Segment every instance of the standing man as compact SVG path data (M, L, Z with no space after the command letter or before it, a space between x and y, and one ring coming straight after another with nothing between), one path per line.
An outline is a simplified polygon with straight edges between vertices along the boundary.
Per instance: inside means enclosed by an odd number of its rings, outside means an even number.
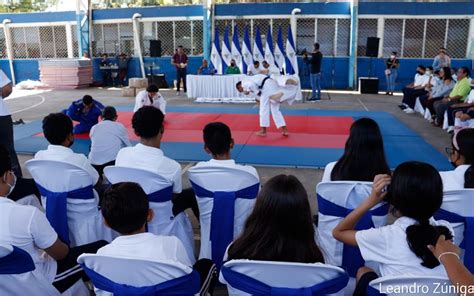
M157 86L153 84L150 84L147 88L146 90L142 91L137 94L136 99L134 110L134 112L135 112L144 106L148 106L150 105L155 107L161 110L161 111L165 116L166 112L166 102L162 95L159 92L159 90Z
M251 94L256 95L256 100L259 101L260 131L255 134L262 137L267 136L267 129L270 125L270 112L277 128L282 129L282 135L285 136L289 135L285 120L280 110L280 104L285 101L291 104L295 100L298 88L297 87L297 82L291 79L288 79L285 86L281 86L274 80L268 76L261 74L256 74L258 75L249 76L236 84L237 91L246 95Z
M187 92L186 81L187 70L188 58L186 54L184 52L183 46L179 45L177 51L173 56L172 60L172 64L175 65L177 73L177 95L179 95L180 91L180 86L181 78L183 81L183 89L185 94Z
M435 57L432 66L434 70L434 71L438 70L444 67L451 67L451 59L447 53L447 52L446 48L442 48L444 47L440 48L439 54Z
M99 102L95 100L89 95L86 95L81 99L73 102L70 106L65 112L72 120L80 122L74 128L74 134L89 133L92 127L97 124L100 117L104 108L104 106Z
M130 59L125 53L123 53L118 57L117 61L118 61L119 80L119 84L123 86L127 85L126 84L126 80L128 75L128 63Z
M12 85L9 79L1 69L0 71L0 145L4 145L9 152L12 163L12 167L17 177L21 177L22 175L21 168L19 164L17 155L14 148L13 125L11 115L4 101L5 98L9 96L12 92Z
M321 98L321 82L320 84L321 76L321 64L323 56L319 49L320 49L319 43L315 43L313 51L311 55L311 59L309 59L307 53L304 54L304 62L310 65L310 79L312 90L312 98L308 101L319 101Z

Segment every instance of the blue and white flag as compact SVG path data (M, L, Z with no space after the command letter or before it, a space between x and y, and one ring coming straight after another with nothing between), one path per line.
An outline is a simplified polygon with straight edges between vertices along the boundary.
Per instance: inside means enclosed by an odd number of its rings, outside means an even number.
M243 72L243 68L242 55L238 33L237 26L234 26L233 34L233 38L231 49L232 58L236 61L236 64L239 68L242 74Z
M255 61L259 61L260 63L265 59L264 56L263 46L262 43L260 30L259 26L257 26L255 34L255 38L253 52L253 58Z
M215 32L214 41L212 46L210 59L211 59L212 66L216 69L218 74L222 74L222 60L220 50L219 35L219 31L216 27Z
M274 52L272 36L271 28L269 26L268 28L266 38L265 53L264 57L270 66L274 66L275 65Z
M293 38L292 30L290 25L288 28L288 33L286 45L286 74L291 75L296 74L294 75L298 75L298 65L296 52L295 48L295 44Z
M222 45L221 55L222 57L223 65L222 70L224 74L226 69L230 64L230 62L232 58L230 42L229 41L229 27L227 26L225 30Z
M282 28L283 27L279 26L277 40L277 42L274 54L275 60L275 62L277 66L280 70L281 72L285 67L285 53L283 45L282 32Z
M248 70L248 66L252 65L253 63L253 58L250 40L248 26L245 29L244 38L242 46L243 69L243 74L247 74Z

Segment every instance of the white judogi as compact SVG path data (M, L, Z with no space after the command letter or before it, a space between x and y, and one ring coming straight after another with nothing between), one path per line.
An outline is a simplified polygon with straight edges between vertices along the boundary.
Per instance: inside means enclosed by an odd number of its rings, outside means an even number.
M280 110L280 104L283 102L288 102L288 104L292 104L296 97L297 87L293 85L280 86L276 81L270 78L266 79L268 76L261 74L249 76L242 80L242 85L244 92L248 92L260 97L260 127L270 127L270 112L271 112L273 120L277 128L280 128L287 125ZM283 93L279 103L269 99L271 96L280 92ZM265 78L266 80L262 88L261 87Z
M281 73L279 69L279 68L274 65L270 65L269 68L264 68L264 70L268 70L268 74L266 75L280 75Z
M153 106L161 110L163 114L166 114L166 102L163 96L158 92L154 97L150 99L146 90L143 90L138 93L136 97L135 107L134 108L134 112L135 112L139 109L144 106Z
M125 128L121 123L109 120L105 120L93 126L90 132L91 146L89 157L90 162L95 165L101 165L115 160L120 149L124 147L131 146L128 136L127 130Z
M458 190L466 189L464 187L465 176L464 178L465 173L470 166L471 165L461 165L452 170L453 171L448 171L440 172L440 175L442 179L443 183L443 190L445 191Z

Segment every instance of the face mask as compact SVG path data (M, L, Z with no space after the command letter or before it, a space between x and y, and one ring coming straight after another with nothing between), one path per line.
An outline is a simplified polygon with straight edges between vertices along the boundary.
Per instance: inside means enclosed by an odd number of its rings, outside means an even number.
M16 185L17 179L15 174L11 172L9 172L7 173L12 175L14 179L13 184L9 184L6 180L6 176L4 177L4 181L7 185L8 187L9 185L9 191L6 195L5 197L8 197L13 191Z
M235 67L235 63L231 63L231 66L234 67Z
M426 71L425 74L427 75L431 75L432 72L430 71Z
M395 56L393 55L390 56L391 59L395 59Z

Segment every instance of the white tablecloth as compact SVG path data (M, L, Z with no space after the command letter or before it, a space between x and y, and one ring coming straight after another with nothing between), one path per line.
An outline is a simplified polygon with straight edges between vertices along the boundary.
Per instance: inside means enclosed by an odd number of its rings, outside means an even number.
M225 99L231 101L249 101L249 97L239 93L236 88L237 83L246 77L246 75L241 74L237 75L187 75L186 81L187 83L187 94L188 98L203 99ZM296 80L299 82L299 78L296 76L285 76L279 75L277 76L272 76L280 85L284 85L288 77ZM299 90L296 100L301 100L301 87L299 83Z

